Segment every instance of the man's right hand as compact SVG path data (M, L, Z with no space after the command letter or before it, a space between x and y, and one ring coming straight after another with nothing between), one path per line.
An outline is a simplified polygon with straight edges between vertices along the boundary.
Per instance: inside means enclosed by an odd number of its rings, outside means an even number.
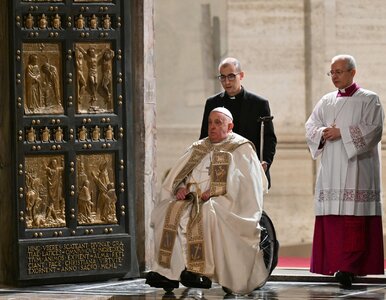
M326 140L332 141L340 139L341 137L340 129L339 128L331 127L327 127L327 128L323 130L323 138Z
M186 196L189 192L187 188L183 187L182 187L178 189L176 193L176 199L179 200L184 200Z

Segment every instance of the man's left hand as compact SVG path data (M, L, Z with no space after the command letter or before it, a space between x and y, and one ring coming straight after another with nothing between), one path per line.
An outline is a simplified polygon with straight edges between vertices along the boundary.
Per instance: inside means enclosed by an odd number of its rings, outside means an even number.
M209 200L210 196L210 190L205 191L203 194L202 192L201 198L204 202L208 200Z
M264 172L266 172L268 168L268 163L264 161L262 161L261 164L263 168Z

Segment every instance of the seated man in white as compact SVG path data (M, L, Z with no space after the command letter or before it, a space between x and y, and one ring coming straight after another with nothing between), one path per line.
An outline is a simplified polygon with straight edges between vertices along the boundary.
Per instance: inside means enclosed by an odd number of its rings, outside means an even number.
M263 210L263 193L267 188L267 181L252 143L241 136L232 132L233 124L232 114L226 108L218 107L209 114L208 137L194 143L171 170L163 184L160 200L156 205L152 213L152 222L155 238L155 260L152 272L148 273L146 283L152 286L171 290L178 287L180 282L187 287L210 288L212 280L234 293L245 294L264 285L269 274L264 264L263 253L259 246L261 232L259 223Z

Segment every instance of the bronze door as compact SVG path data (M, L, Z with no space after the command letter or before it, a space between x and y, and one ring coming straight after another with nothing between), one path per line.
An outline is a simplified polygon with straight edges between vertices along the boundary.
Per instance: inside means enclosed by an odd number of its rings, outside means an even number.
M15 199L18 224L19 281L30 282L48 279L55 281L71 281L83 279L118 277L124 275L137 276L135 249L135 231L133 219L133 188L132 101L131 96L130 1L126 0L45 0L13 0L12 5L12 52L15 59L11 64L14 81L13 85L15 142L15 161L17 173L15 177Z

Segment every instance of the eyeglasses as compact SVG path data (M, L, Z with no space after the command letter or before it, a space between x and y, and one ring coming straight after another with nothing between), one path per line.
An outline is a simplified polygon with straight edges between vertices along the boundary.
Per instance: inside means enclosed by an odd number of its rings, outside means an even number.
M330 70L327 74L327 75L332 77L334 75L340 76L345 72L349 72L352 70Z
M235 80L237 75L241 73L240 72L235 74L233 73L231 73L227 75L222 75L222 74L217 76L217 77L221 82L225 82L227 78L229 81L233 81Z

